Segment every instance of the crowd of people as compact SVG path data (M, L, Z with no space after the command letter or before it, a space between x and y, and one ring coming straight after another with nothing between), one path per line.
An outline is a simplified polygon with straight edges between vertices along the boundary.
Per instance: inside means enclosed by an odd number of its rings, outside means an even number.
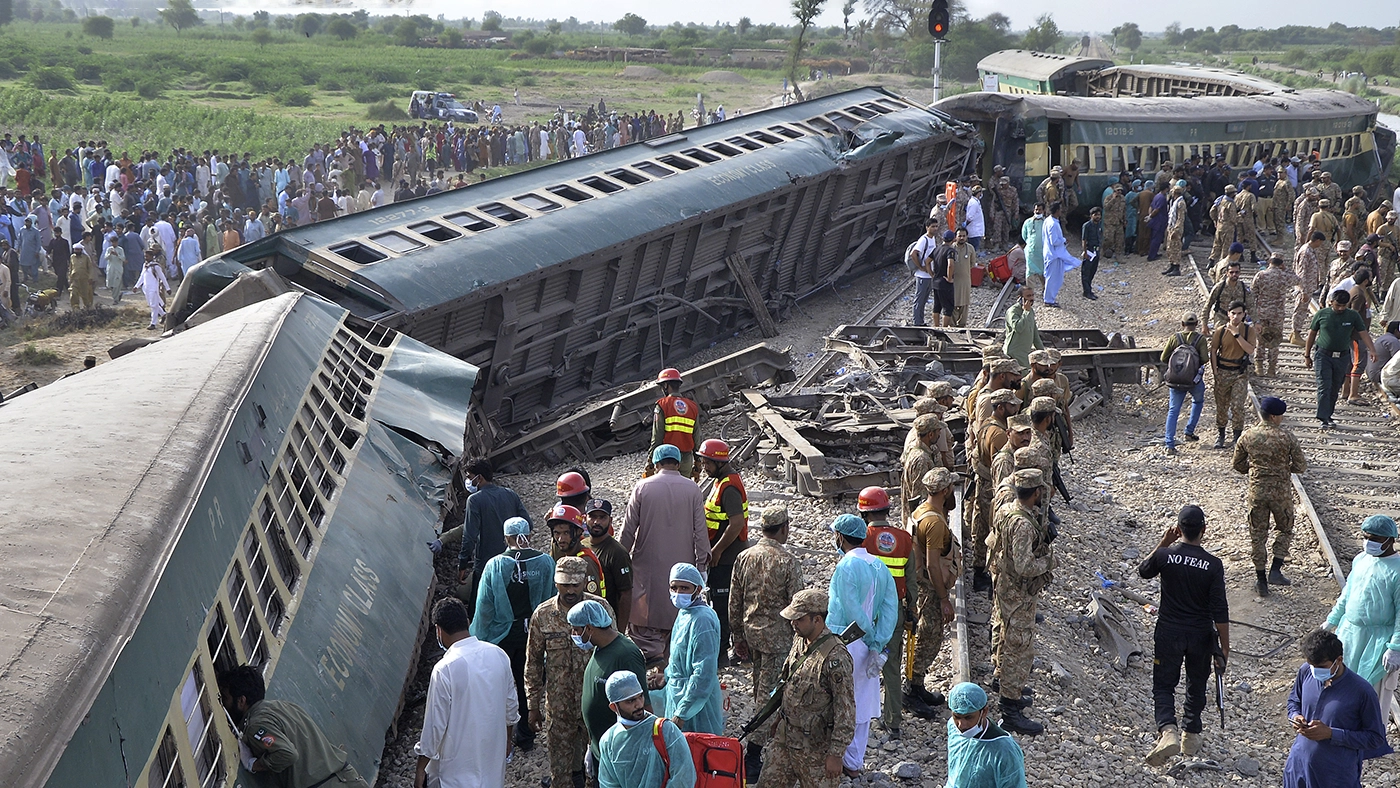
M48 304L67 294L72 309L92 308L98 290L106 288L114 305L130 292L146 299L154 329L164 314L165 295L190 267L207 258L283 230L468 185L486 176L478 170L572 158L672 133L685 127L686 116L610 111L602 100L581 114L560 109L548 121L505 125L496 106L491 124L421 123L345 130L337 139L312 144L302 156L255 158L251 153L177 148L167 153L146 150L133 157L101 140L84 140L64 149L24 135L0 139L0 321L7 325L23 317L29 297ZM41 272L53 273L55 281L45 294L38 285Z

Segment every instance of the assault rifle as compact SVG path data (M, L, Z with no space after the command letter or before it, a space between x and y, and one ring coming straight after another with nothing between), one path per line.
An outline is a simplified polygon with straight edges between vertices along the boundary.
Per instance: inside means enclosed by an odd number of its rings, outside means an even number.
M768 700L752 720L743 727L738 738L742 740L756 730L781 708L786 685L790 679L792 672L796 672L817 650L816 646L822 643L820 639L811 645L799 660L795 663L791 672L785 670L783 675L775 687ZM831 633L823 637L837 637L844 644L849 644L863 637L865 633L858 624L853 622L838 635Z

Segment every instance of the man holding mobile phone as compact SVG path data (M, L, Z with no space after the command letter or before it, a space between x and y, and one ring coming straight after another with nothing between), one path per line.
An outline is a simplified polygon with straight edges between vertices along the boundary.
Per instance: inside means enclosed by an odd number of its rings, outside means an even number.
M1289 722L1297 733L1284 767L1284 785L1311 788L1315 786L1361 786L1362 761L1393 752L1386 740L1385 720L1373 686L1345 665L1342 641L1334 634L1322 628L1311 632L1300 641L1300 649L1306 661L1298 670L1287 704Z

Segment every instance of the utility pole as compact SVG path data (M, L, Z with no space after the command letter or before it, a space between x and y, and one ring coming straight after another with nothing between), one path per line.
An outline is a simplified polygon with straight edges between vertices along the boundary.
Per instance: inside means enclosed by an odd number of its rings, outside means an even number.
M941 98L941 51L946 38L950 22L948 0L933 0L928 21L928 30L935 43L934 58L934 63L932 71L933 85L933 103L938 102Z

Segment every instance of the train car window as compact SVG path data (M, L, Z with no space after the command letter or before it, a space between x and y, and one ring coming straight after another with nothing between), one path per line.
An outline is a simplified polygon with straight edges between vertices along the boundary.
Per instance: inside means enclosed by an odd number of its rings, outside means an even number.
M365 265L387 259L388 256L357 241L348 241L328 247L329 251L356 264Z
M761 150L764 146L758 142L747 137L736 136L736 137L727 138L725 141L746 150L752 151Z
M1174 164L1178 164L1183 163L1186 159L1185 150L1183 145L1173 146L1173 155L1172 160Z
M171 728L167 726L159 747L149 768L148 788L188 788L179 761L179 752Z
M206 643L216 672L221 672L234 668L239 664L236 652L231 640L223 605L217 601L213 606Z
M876 113L883 114L887 114L893 110L882 106L875 102L865 102L861 106Z
M1111 146L1112 156L1111 162L1112 166L1112 171L1116 173L1120 173L1126 170L1125 163L1124 146Z
M1352 156L1354 149L1354 136L1347 136L1344 141L1343 156Z
M674 154L668 154L657 157L659 161L671 167L681 170L687 170L694 169L700 165L696 162Z
M436 222L430 221L424 221L412 225L408 225L408 229L433 241L444 242L459 238L463 234Z
M495 202L485 204L476 206L481 211L496 218L501 219L507 222L514 222L527 218L527 215L503 203Z
M858 105L854 105L843 108L843 112L856 116L862 119L868 119L876 116L877 113Z
M1143 148L1139 146L1130 146L1126 149L1127 155L1127 163L1130 170L1139 168L1142 159L1142 154Z
M687 141L688 137L680 133L672 133L663 136L649 139L643 142L649 147L656 148L661 148L674 143Z
M648 182L650 179L636 172L621 168L605 171L605 174L612 178L623 182L630 185L637 185Z
M401 254L425 247L422 242L398 232L390 231L369 236L370 240L394 252Z
M270 496L265 496L259 508L259 523L273 553L274 560L284 584L293 595L301 570L291 551L292 544L300 549L304 555L309 554L311 545L310 535L302 522L297 532L284 528ZM296 428L301 429L299 423Z
M1092 172L1107 172L1108 168L1106 147L1101 145L1097 145L1092 148L1094 157Z
M1325 159L1332 158L1333 152L1332 154L1333 141L1331 138L1327 138L1323 143L1322 148L1322 158Z
M222 776L216 773L221 765L222 744L214 725L214 717L210 695L197 659L187 676L181 691L181 707L190 749L194 757L196 776L200 788L212 788L223 783Z
M262 666L267 660L267 651L262 629L254 612L254 605L240 567L236 561L229 573L227 581L229 598L232 605L233 623L242 643L247 665Z
M1089 146L1085 145L1075 146L1075 151L1074 158L1079 162L1081 170L1085 170L1089 169L1091 163Z
M691 148L680 151L681 154L705 163L713 163L721 160L721 157L708 151L697 148Z
M574 203L577 203L593 199L593 195L587 193L582 190L566 184L547 187L546 191Z
M462 211L442 217L447 221L472 232L481 232L498 226L493 222L467 211Z
M777 125L767 127L769 130L789 139L796 139L805 136L800 132L787 126Z
M675 171L650 161L642 161L632 165L633 168L656 178L664 178L669 176L675 174Z
M834 134L840 132L840 129L837 125L826 119L821 117L813 117L808 120L808 123L821 132Z
M1151 171L1158 169L1157 153L1159 153L1155 147L1147 147L1143 149L1142 167L1146 170Z
M784 140L766 132L760 130L751 132L746 135L761 142L771 145L779 144Z
M744 152L742 149L732 147L723 143L717 142L712 142L703 146L707 149L719 153L727 157L732 157L740 155Z
M284 608L274 582L270 568L261 548L259 540L251 527L245 532L243 547L250 577L249 582L262 610L270 632L276 633L279 629Z
M552 201L532 193L528 193L514 198L515 201L530 209L545 212L556 210L562 207L559 203Z
M875 103L889 107L894 111L903 110L909 106L911 106L900 100L892 98L880 98L875 100Z

